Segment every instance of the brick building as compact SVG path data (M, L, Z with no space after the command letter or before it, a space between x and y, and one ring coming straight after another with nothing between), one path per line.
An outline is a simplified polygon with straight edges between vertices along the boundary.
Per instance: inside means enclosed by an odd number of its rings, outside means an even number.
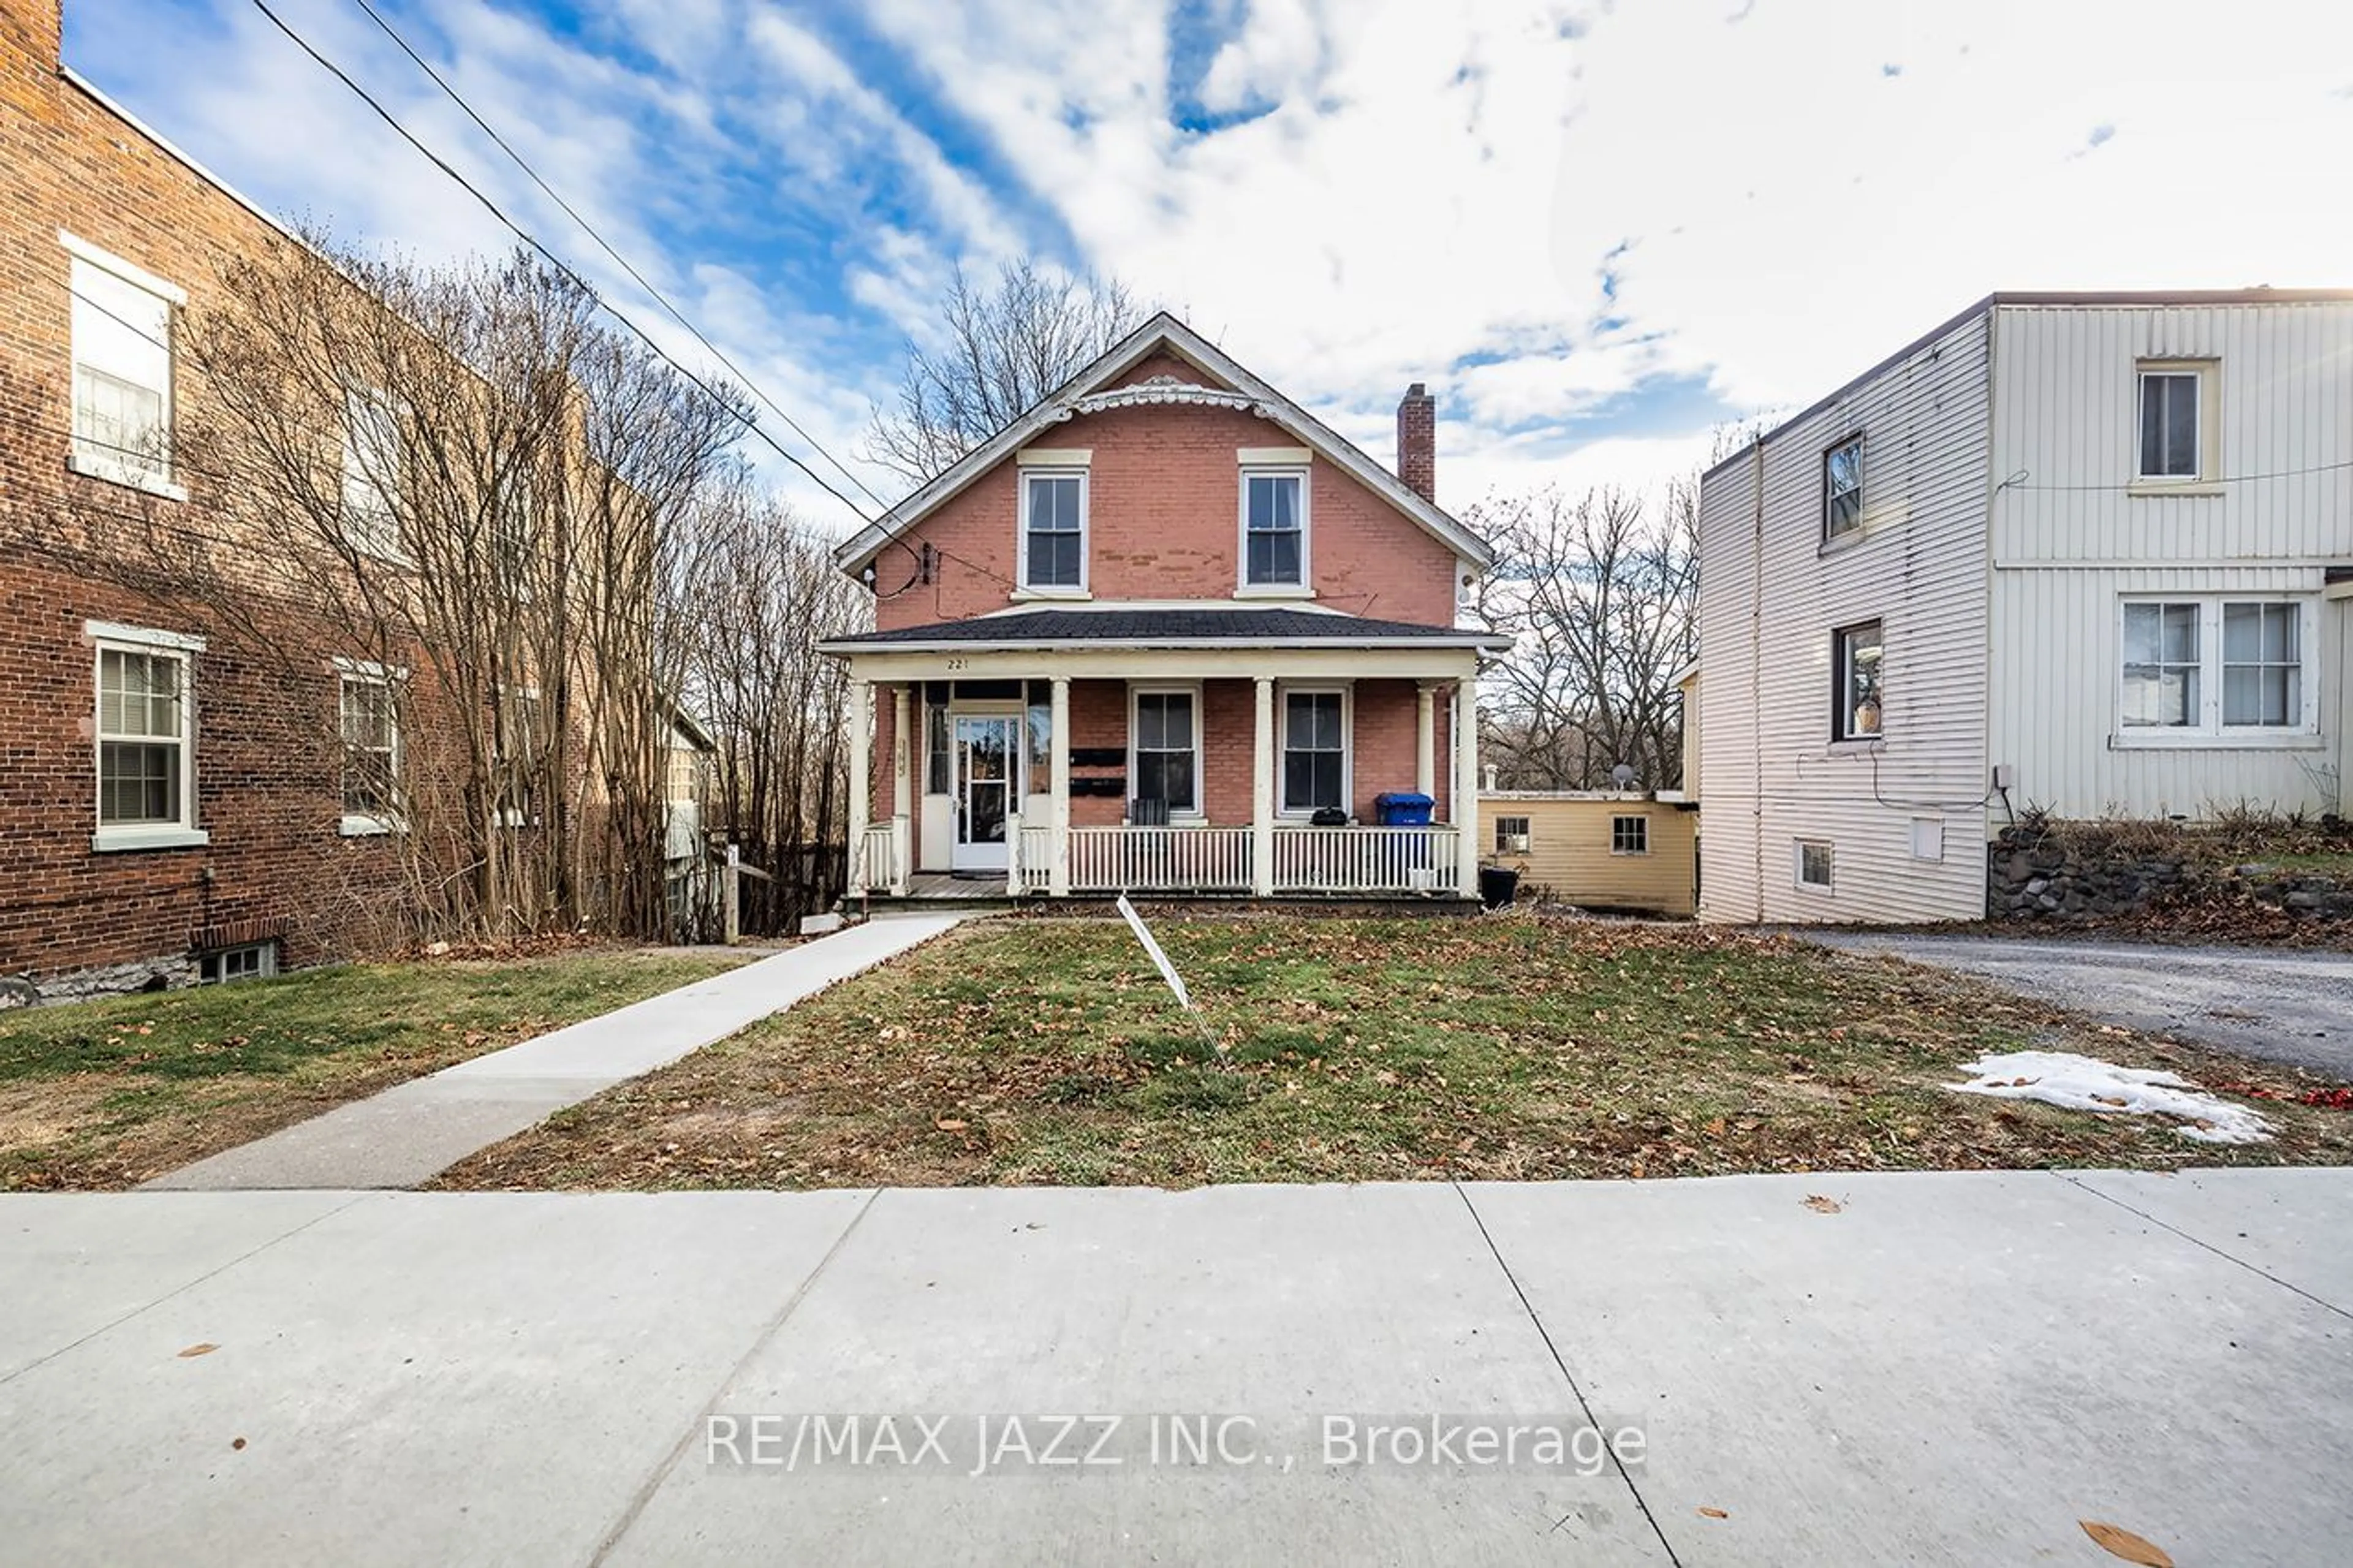
M1436 505L1434 400L1417 384L1398 406L1397 470L1384 468L1179 321L1162 313L837 552L876 593L876 631L825 645L850 663L853 700L853 885L905 897L957 893L953 879L1047 896L1108 892L1469 897L1478 858L1475 686L1481 658L1509 647L1507 637L1457 625L1458 599L1492 560L1487 545ZM1430 796L1427 819L1389 821L1381 796Z
M171 450L175 412L202 393L174 353L174 321L215 289L226 260L289 242L280 227L60 63L60 0L0 0L0 980L47 998L262 973L375 944L398 908L398 869L351 757L398 747L377 710L381 674L360 661L260 659L199 614L134 587L132 574L99 571L89 542L101 520L188 539L217 538L227 523L209 479Z

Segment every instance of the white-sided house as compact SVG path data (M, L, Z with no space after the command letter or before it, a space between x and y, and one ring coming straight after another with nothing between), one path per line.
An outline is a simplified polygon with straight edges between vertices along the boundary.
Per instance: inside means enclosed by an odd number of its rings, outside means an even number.
M1980 918L1986 908L1985 840L2015 812L2200 819L2234 805L2321 813L2352 809L2345 743L2353 707L2353 291L2259 289L2230 293L1991 295L1717 466L1703 479L1699 648L1710 703L1698 771L1706 849L1701 918L1741 921L1896 921Z

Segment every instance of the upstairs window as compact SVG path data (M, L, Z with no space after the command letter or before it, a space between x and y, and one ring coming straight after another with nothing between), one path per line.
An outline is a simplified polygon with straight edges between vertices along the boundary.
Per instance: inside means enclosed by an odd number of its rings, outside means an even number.
M78 471L153 491L172 488L172 306L185 298L176 289L78 241L69 240L72 373L72 467Z
M361 388L345 392L341 512L345 540L354 550L381 558L397 557L400 543L397 506L401 439L396 411L383 395Z
M1030 589L1083 589L1086 579L1086 544L1087 478L1083 472L1028 472L1023 475L1022 584Z
M1286 814L1303 815L1325 808L1346 809L1346 726L1345 695L1338 691L1293 691L1285 694L1282 714L1282 808Z
M1303 586L1306 582L1306 474L1299 470L1250 470L1243 474L1244 586L1250 587Z
M1170 815L1198 815L1200 809L1198 792L1198 731L1196 698L1191 690L1147 691L1136 693L1134 719L1134 795L1139 801L1165 803Z
M1833 632L1834 691L1832 737L1833 742L1865 741L1879 738L1882 729L1883 630L1882 622L1873 621Z
M2204 376L2197 367L2169 364L2141 369L2138 378L2138 449L2137 476L2143 479L2193 480L2202 477L2201 407Z
M1823 457L1824 539L1832 541L1859 530L1862 526L1863 497L1863 437L1859 434L1829 449Z

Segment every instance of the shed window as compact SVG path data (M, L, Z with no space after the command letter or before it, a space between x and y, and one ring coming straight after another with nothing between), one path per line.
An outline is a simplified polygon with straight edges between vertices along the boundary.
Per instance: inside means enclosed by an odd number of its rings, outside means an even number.
M1648 816L1643 815L1620 815L1612 817L1610 848L1613 855L1648 855L1650 851L1648 834Z
M1497 853L1527 853L1532 842L1530 817L1522 816L1498 816L1494 823L1494 848Z

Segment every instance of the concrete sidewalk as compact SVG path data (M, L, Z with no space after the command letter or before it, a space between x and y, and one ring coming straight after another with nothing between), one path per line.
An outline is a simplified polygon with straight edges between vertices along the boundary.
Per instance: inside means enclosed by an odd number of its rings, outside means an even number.
M1349 1563L2112 1565L2077 1521L2121 1524L2189 1563L2336 1563L2353 1528L2353 1171L2247 1170L2178 1175L2036 1173L1772 1177L1567 1184L677 1194L159 1194L0 1197L0 1418L16 1438L0 1465L0 1539L11 1559L47 1563ZM1504 1415L1642 1433L1631 1462L1507 1467L1351 1462L1328 1432ZM841 1417L899 1415L913 1460L915 1415L937 1422L948 1462L849 1463ZM1081 1425L1058 1457L1122 1457L1122 1465L1024 1464L973 1419L1023 1415L1033 1459L1046 1456L1051 1415L1125 1418ZM822 1452L796 1416L837 1417ZM1209 1430L1207 1453L1151 1435Z
M555 1111L682 1057L944 932L965 916L927 913L881 918L442 1070L167 1173L144 1184L157 1190L398 1188L416 1185L477 1151L527 1129Z

